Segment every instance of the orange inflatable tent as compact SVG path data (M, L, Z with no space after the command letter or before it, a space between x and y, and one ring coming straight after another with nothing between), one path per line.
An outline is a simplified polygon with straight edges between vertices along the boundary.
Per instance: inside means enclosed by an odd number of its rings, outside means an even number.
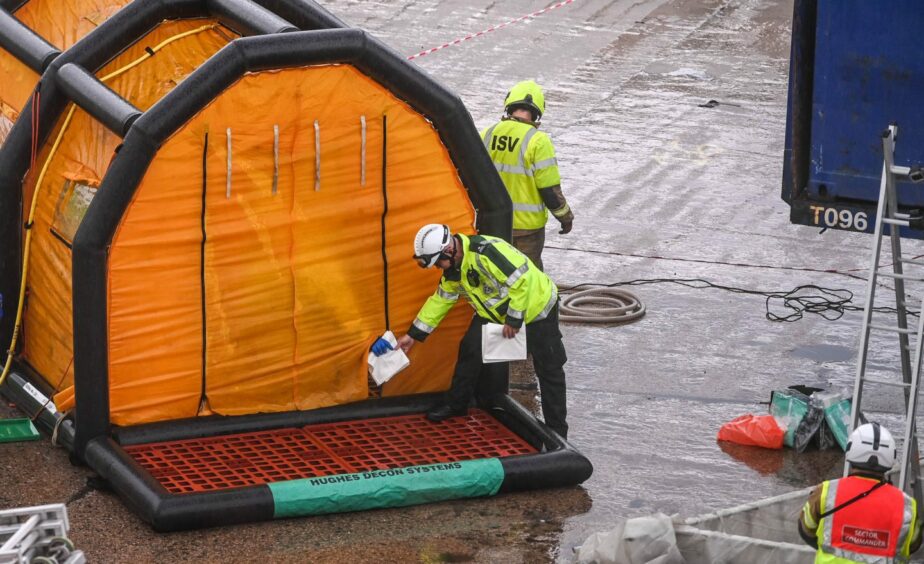
M226 516L223 497L172 496L138 477L137 464L122 449L142 436L187 437L301 424L338 408L361 416L421 410L421 398L448 388L459 341L472 314L466 306L457 307L426 346L412 349L410 367L379 390L370 386L365 358L372 342L388 328L402 334L437 283L438 272L422 272L411 259L413 234L423 223L444 222L457 231L510 235L510 200L460 99L365 32L350 28L308 0L173 0L127 4L86 0L50 3L32 0L12 12L0 10L0 71L16 79L0 81L0 111L13 125L0 152L0 232L8 243L0 253L1 340L14 343L9 383L39 402L56 431L63 427L75 454L102 473L158 528L169 529L267 517L264 513ZM581 456L568 484L589 476L589 465ZM578 456L558 439L557 448L568 461Z

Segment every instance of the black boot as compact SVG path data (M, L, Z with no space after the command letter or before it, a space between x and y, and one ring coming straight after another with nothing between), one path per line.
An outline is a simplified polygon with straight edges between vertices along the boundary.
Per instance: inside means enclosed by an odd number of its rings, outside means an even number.
M465 408L456 408L448 404L443 404L432 409L426 413L426 417L429 421L438 422L454 417L464 416L468 414L468 410Z

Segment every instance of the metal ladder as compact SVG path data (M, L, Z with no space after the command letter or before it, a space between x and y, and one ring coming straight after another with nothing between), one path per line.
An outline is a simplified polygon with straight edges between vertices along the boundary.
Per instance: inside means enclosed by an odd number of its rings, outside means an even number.
M860 423L864 385L873 384L903 388L905 405L899 487L914 497L921 507L922 493L918 448L915 425L924 341L924 313L918 316L917 330L908 328L908 301L905 289L905 281L924 281L924 274L910 275L904 273L904 265L924 267L924 261L902 258L900 227L924 228L924 220L918 214L899 213L896 185L899 180L923 181L924 173L920 168L894 165L894 152L898 129L896 125L891 125L882 135L884 159L874 236L873 256L868 281L851 415L851 429L855 429ZM902 381L865 377L870 335L873 330L897 333L899 337L902 377ZM880 276L891 278L894 282L897 313L897 326L872 324L877 283ZM884 225L888 225L892 253L891 272L885 270L889 265L880 266L879 262L883 245ZM909 342L911 334L917 337L912 346ZM924 300L918 310L924 312ZM849 470L846 462L844 474Z

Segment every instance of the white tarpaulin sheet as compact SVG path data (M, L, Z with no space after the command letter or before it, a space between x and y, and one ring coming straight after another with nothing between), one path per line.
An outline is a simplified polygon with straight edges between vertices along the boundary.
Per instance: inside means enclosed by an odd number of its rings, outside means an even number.
M584 564L733 564L737 563L758 564L812 564L816 551L804 544L798 534L796 525L800 510L812 488L802 490L717 512L686 519L675 516L671 518L661 514L624 520L611 531L592 535L578 550L575 561Z

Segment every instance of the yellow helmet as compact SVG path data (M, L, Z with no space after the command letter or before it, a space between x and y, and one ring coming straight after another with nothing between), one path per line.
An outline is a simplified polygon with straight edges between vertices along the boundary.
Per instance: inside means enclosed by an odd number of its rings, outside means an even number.
M505 110L509 113L518 106L528 107L535 115L534 121L539 121L545 110L545 104L544 95L541 87L537 83L532 80L528 80L517 83L508 93L505 99Z

